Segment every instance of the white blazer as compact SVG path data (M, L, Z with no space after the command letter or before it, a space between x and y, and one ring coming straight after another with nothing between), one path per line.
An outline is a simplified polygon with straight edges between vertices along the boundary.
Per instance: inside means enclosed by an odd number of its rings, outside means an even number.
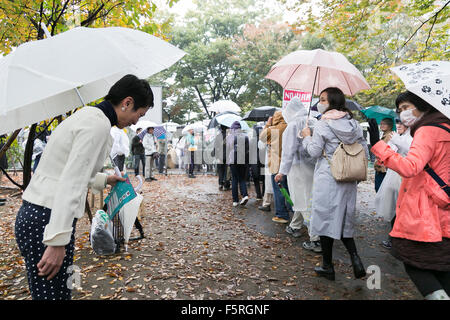
M74 218L80 218L84 215L85 203L88 187L95 189L99 191L106 187L106 181L107 175L103 173L98 173L103 167L104 163L110 152L113 140L110 134L111 125L109 120L100 109L93 107L84 107L62 122L52 134L42 156L38 167L23 195L23 199L31 203L52 209L50 219L44 231L43 244L50 246L60 246L67 245L70 241Z

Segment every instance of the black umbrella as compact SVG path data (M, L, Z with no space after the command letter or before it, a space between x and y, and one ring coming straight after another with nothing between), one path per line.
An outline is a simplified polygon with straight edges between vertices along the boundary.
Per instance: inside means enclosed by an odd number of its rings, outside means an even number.
M220 125L221 124L217 122L217 117L222 115L225 114L232 114L239 115L238 113L230 111L225 111L215 115L211 120L208 126L208 129L211 129L216 127Z
M346 99L346 107L350 110L355 110L360 111L363 109L361 105L360 105L356 102L355 101ZM316 111L318 111L317 106L317 105L319 102L318 100L311 108L311 110Z
M276 111L281 110L280 108L269 106L265 106L261 107L255 108L247 112L244 116L242 120L253 121L267 121L269 117L273 116L273 115Z

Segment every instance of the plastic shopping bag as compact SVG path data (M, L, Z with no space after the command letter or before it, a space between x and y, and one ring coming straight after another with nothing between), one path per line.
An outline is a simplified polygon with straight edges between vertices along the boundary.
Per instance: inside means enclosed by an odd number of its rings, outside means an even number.
M102 210L98 210L92 220L90 239L92 248L96 254L101 255L110 255L115 253L116 249L116 244L113 237L112 232L112 222L109 218L106 212Z

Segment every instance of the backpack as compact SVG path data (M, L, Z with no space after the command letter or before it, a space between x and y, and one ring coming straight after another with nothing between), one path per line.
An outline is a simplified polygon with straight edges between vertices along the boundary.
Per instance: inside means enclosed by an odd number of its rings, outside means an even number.
M350 145L345 144L341 142L333 154L331 161L327 156L324 150L323 154L329 163L332 175L335 180L339 182L358 182L367 180L368 168L368 160L363 147L360 143L356 142Z

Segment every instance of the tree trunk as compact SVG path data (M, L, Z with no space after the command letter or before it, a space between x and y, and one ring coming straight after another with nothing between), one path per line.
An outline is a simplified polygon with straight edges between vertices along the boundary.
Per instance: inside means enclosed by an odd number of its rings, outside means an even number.
M195 86L195 88L200 100L201 101L207 115L208 115L209 119L211 119L212 118L210 114L207 109L206 103L203 98L197 86Z
M35 123L30 127L30 131L28 136L27 143L25 149L24 157L23 178L23 190L25 190L29 183L31 179L31 172L32 156L36 130L37 124Z
M14 141L17 137L21 130L22 129L17 129L8 139L4 146L0 149L0 158L4 155Z

